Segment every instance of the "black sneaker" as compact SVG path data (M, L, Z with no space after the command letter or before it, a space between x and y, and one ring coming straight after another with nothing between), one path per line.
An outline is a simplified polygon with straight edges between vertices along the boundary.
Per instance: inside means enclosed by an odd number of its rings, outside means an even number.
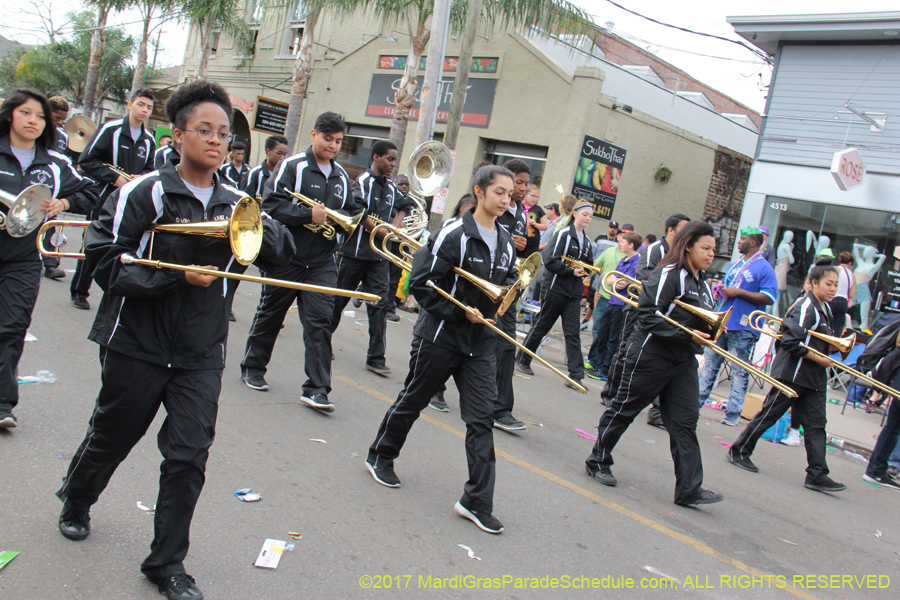
M365 463L367 468L376 482L388 487L395 488L400 487L401 483L399 479L392 468L381 468L373 465L367 460Z
M675 503L684 506L689 506L711 504L720 502L724 500L724 495L707 490L701 489L699 495L694 500L681 503Z
M429 406L433 409L440 412L449 412L449 407L447 403L439 396L434 396L429 403Z
M572 383L566 380L565 385L565 386L576 391L581 392L582 392L582 390ZM574 379L573 381L578 384L583 386L581 380Z
M530 365L517 361L516 360L515 369L521 373L529 376L533 376L535 374Z
M881 477L874 477L864 474L863 476L864 480L877 484L883 487L900 491L900 483L899 483L888 475L886 474Z
M57 267L47 267L44 271L44 277L52 279L57 280L61 279L65 277L65 271Z
M614 488L617 484L617 480L613 475L610 468L601 468L596 470L592 470L590 466L586 465L586 471L588 475L603 484Z
M832 480L832 479L824 475L812 482L807 479L804 485L807 489L823 492L837 492L846 490L846 485Z
M0 413L0 429L5 428L13 428L17 427L17 420L14 414L10 411L2 410Z
M748 458L743 458L735 457L730 451L726 453L726 460L731 463L738 467L753 473L759 473L759 468Z
M263 375L254 375L248 374L244 376L243 375L242 379L246 385L252 389L260 391L266 391L269 389L269 385L264 378Z
M468 519L474 523L483 531L494 534L500 534L504 529L503 524L490 513L473 511L467 508L459 500L454 506L455 511L461 516Z
M664 424L661 418L660 417L656 417L654 418L648 418L647 423L649 425L663 429L665 428Z
M72 302L74 306L79 309L86 310L90 310L90 305L87 299L78 297L72 297Z
M234 313L233 310L230 310L228 318L229 322L236 322L236 318Z
M900 468L897 467L893 465L888 465L887 475L892 478L898 478L899 475L900 477Z
M379 365L366 363L366 370L373 372L377 374L385 377L391 374L390 368L383 364Z
M90 516L88 511L82 511L73 509L65 505L59 517L59 529L62 535L68 539L76 541L80 541L86 539L90 533Z
M334 404L329 401L326 394L316 394L311 397L305 396L301 396L301 402L313 408L315 408L324 412L333 412L335 408Z
M398 322L400 321L400 317L393 311L389 312L388 313L386 319L391 322Z
M168 600L203 600L203 594L196 586L194 578L187 574L183 573L169 577L163 581L154 581L159 587L159 592L167 597Z
M510 414L498 419L494 419L493 426L506 431L520 431L526 429L526 424L518 420Z

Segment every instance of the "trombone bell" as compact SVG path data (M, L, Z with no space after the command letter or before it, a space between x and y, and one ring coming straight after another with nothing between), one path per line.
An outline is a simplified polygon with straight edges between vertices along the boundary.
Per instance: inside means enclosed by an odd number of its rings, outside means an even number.
M41 184L35 184L27 188L16 196L0 191L0 202L8 207L6 215L0 214L0 229L5 229L10 236L17 238L24 237L36 229L41 223L45 216L41 209L41 204L52 199L52 192L48 186Z
M676 299L674 303L681 308L699 317L713 328L710 334L710 341L715 343L725 330L731 313L731 308L722 312L717 312L705 309L688 304Z

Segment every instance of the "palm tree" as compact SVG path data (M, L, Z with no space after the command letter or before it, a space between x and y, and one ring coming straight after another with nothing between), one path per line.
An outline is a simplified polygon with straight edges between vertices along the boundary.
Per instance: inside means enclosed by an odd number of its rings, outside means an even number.
M289 148L294 148L299 129L303 105L308 85L312 67L312 48L317 24L325 5L328 4L327 0L309 0L302 5L306 8L305 24L299 50L293 66L291 92L288 111L286 116L285 133ZM333 4L340 5L340 1Z
M187 20L192 27L196 27L199 33L201 50L199 61L194 74L194 79L206 79L207 75L208 63L212 49L211 42L216 29L234 38L239 47L252 51L253 49L248 47L250 38L248 25L244 17L246 0L183 0L181 17Z
M142 17L143 27L138 49L137 59L133 76L129 99L138 91L144 87L145 82L149 39L154 29L161 27L165 20L159 20L155 26L151 27L151 23L158 13L162 15L176 7L176 0L136 0L136 5Z
M86 4L95 7L97 17L95 29L92 33L91 46L85 85L84 108L85 114L92 115L96 101L98 84L100 79L100 71L105 37L106 23L110 12L117 12L121 10L128 4L128 0L86 0Z

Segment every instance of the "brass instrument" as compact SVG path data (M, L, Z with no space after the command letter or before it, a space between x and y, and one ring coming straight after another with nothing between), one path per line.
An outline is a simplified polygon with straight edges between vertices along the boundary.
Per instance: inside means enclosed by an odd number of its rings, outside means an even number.
M455 298L447 292L441 289L433 281L428 281L427 285L470 315L474 316L478 321L487 326L503 338L516 346L531 357L546 366L573 386L583 393L588 393L588 390L581 384L573 380L556 368L495 326L491 322L484 318Z
M176 233L208 236L227 239L237 262L243 265L249 265L257 257L263 241L262 219L259 207L250 197L244 197L236 205L229 220L196 223L152 225L148 256L152 255L154 232ZM130 254L124 254L119 258L123 264L137 264L159 268L166 268L230 279L253 282L262 284L359 299L378 303L381 298L376 295L340 289L215 270L158 261L150 259L140 259ZM39 251L44 255L61 257L84 258L84 253L61 253L56 246L54 251L48 251L43 245L43 232L52 227L88 227L92 223L88 221L49 221L42 226L37 241ZM64 236L60 242L65 243Z
M348 240L365 216L365 209L352 217L344 215L334 210L325 207L327 218L343 229L346 234L344 242ZM307 229L316 232L322 232L323 236L329 239L334 239L336 232L333 226L327 223L321 225L312 223L304 225ZM315 207L321 203L284 187L285 192L311 208Z
M779 331L784 320L761 311L753 311L748 317L751 329L778 339L783 336ZM881 383L858 370L836 361L832 361L833 367L844 371L857 379L887 395L900 399L900 391ZM855 332L843 338L807 330L808 335L824 341L835 348L841 355L842 360L845 360L852 350L856 342L856 336ZM800 344L811 353L822 358L831 358L825 354L804 344Z
M73 152L78 153L83 152L97 128L96 124L86 115L79 114L71 116L65 123L63 128L68 137L68 141L67 148Z
M427 212L425 198L436 194L448 184L453 170L453 159L449 148L441 142L433 141L427 141L417 147L410 157L407 170L410 183L410 190L409 197L417 206L403 220L407 235L413 239L418 239L427 226L429 218Z
M717 312L708 310L685 303L679 299L675 299L674 304L687 311L699 317L712 327L712 333L709 339L703 337L659 311L655 314L672 325L689 334L702 345L708 348L726 360L734 363L776 388L789 397L797 397L796 393L789 387L749 363L738 358L718 346L715 342L725 330L731 311ZM639 280L617 271L611 271L609 275L614 275L629 282L625 296L614 288L610 289L606 284L605 279L600 283L605 291L634 307L638 307L638 302L634 297L637 288L643 288Z
M602 273L602 269L590 264L580 261L568 256L563 256L564 263L569 267L573 269L580 268L589 274L595 272L598 276Z
M52 199L52 192L48 186L41 184L35 184L27 188L17 195L10 194L0 190L0 202L8 208L6 215L0 212L0 230L6 230L9 235L16 238L24 237L36 229L45 216L41 209L41 204Z
M130 183L133 179L137 176L129 174L119 167L115 165L108 163L104 162L100 163L107 167L111 170L117 175L123 178Z

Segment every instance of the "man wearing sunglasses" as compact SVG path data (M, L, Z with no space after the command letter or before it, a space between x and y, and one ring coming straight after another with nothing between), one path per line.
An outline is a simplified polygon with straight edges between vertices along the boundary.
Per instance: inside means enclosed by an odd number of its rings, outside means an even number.
M240 180L240 189L249 196L261 200L266 182L281 160L287 156L288 152L287 138L279 135L273 135L266 138L265 149L266 158L262 163L245 173Z

